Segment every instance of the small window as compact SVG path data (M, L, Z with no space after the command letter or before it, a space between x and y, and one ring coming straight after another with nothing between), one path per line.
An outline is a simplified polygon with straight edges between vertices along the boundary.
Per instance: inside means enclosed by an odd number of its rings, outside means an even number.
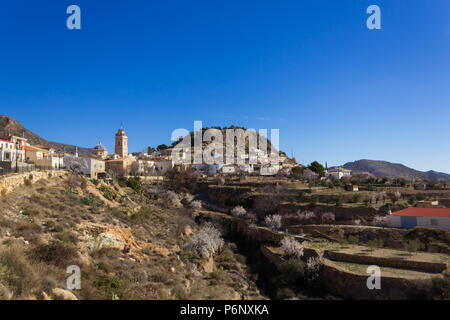
M431 225L434 226L438 226L438 219L431 219Z

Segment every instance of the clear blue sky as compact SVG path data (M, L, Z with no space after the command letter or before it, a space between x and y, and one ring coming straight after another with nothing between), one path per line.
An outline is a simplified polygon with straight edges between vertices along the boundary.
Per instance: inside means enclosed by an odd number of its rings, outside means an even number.
M75 0L67 1L41 0L37 1L1 0L0 7L0 112L18 120L25 126L48 140L93 147L100 140L112 151L115 133L122 121L128 134L131 151L139 151L146 147L170 142L171 131L177 128L193 129L193 120L202 120L205 126L238 124L250 128L279 128L281 149L307 163L316 160L333 165L364 158L398 162L422 170L450 171L450 0L417 0L270 1L260 0L199 1ZM81 6L82 30L71 31L66 28L66 9L71 3ZM371 4L380 5L382 15L382 30L366 29L366 8Z

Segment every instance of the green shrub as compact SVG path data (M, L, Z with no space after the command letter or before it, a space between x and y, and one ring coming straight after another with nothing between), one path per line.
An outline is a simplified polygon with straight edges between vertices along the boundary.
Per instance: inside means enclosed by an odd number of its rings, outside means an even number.
M408 203L412 206L413 205L417 202L417 198L414 196L413 196L408 199Z
M107 199L111 201L116 199L116 193L115 193L109 188L105 186L101 186L99 190L103 192L103 196Z
M119 186L123 188L127 187L127 181L120 181L119 184Z
M94 282L94 285L97 289L100 295L104 298L110 300L122 300L126 298L126 288L124 285L123 281L119 278L115 276L105 275L101 275L99 279Z
M238 203L241 206L247 209L253 207L254 201L254 199L250 197L245 197L241 199L240 199Z
M142 188L140 180L137 178L129 178L126 182L126 186L129 187L135 191L135 192L139 194L142 192Z
M75 194L79 194L77 190L71 187L68 192L68 193Z
M406 250L411 253L414 253L424 248L424 246L421 241L417 239L413 239L405 242L403 244Z
M87 196L80 198L79 201L83 204L88 206L92 206L94 203L94 197L93 199L92 195L87 195Z
M305 272L305 263L300 259L292 259L288 261L281 264L279 270L281 274L272 279L274 285L278 288L287 287L294 287L300 284L304 280Z
M372 239L374 240L369 240L367 243L367 244L371 250L375 250L374 249L383 247L383 240L381 239Z
M82 197L79 199L80 203L81 203L88 206L98 205L102 205L103 203L102 201L96 198L91 195L86 195L88 196Z
M348 242L351 244L358 244L359 242L359 236L357 235L349 235L348 238Z

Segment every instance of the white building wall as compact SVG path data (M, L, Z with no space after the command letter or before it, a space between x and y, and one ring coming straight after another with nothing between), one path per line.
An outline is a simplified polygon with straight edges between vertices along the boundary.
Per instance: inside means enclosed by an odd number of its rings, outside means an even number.
M446 217L416 217L417 221L417 226L429 228L438 228L450 231L450 218ZM401 216L392 216L392 215L387 217L387 225L388 227L397 228L402 228L401 220Z
M417 225L420 226L430 228L437 228L444 229L450 231L450 218L448 217L417 217Z
M223 166L221 169L223 173L234 173L235 171L235 167L233 166Z

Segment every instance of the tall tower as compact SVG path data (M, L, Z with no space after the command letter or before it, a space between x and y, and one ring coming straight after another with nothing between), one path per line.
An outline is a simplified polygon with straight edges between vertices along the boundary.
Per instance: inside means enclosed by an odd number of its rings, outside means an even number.
M121 157L122 158L124 158L128 156L128 146L127 142L128 138L125 132L122 127L118 130L118 131L115 136L115 153Z

